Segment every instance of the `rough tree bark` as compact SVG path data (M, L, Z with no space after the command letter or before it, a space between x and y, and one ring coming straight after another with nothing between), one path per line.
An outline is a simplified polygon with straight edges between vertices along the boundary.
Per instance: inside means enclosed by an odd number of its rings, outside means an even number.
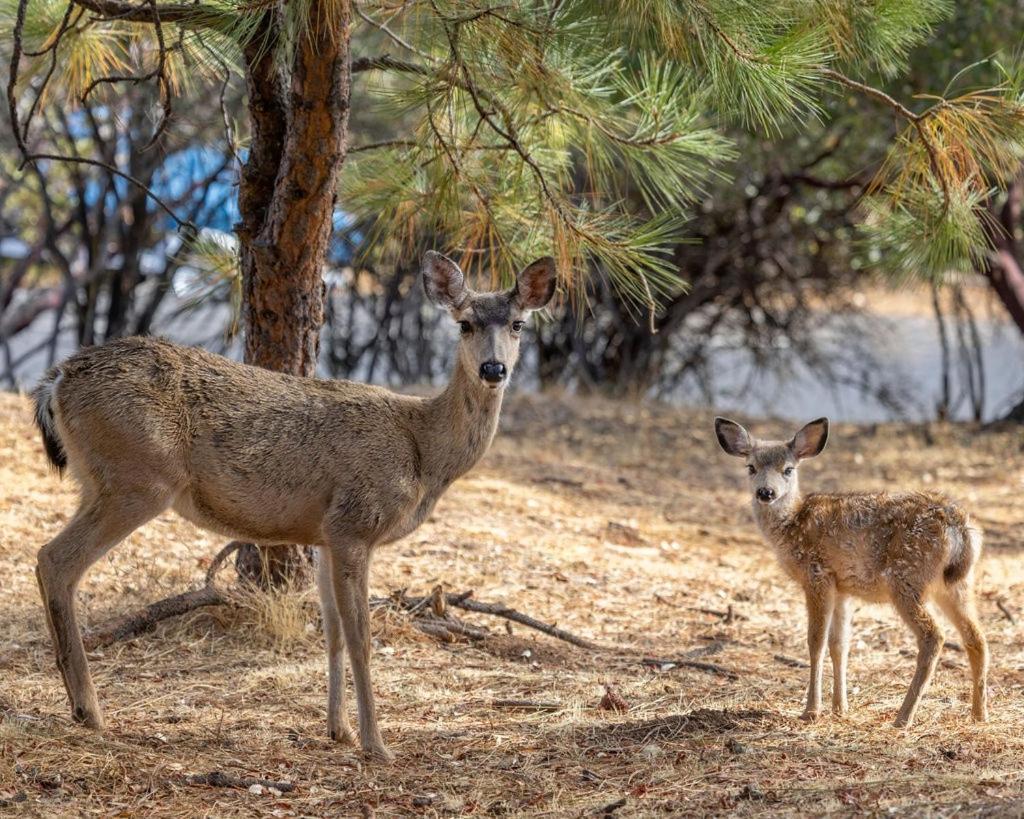
M296 45L290 76L286 78L275 52L282 25L279 7L268 10L262 20L261 34L245 51L248 103L252 132L249 156L241 174L239 196L241 221L236 229L240 240L243 283L243 318L246 363L301 376L314 376L318 356L320 331L324 318L324 289L322 273L333 222L337 175L345 159L350 98L350 3L346 0L320 0L310 9L309 20L314 21ZM236 562L240 575L264 585L279 585L305 563L302 552L294 546L258 547L247 543L239 552Z
M1021 226L1022 208L1024 204L1024 180L1018 179L1009 185L1005 199L998 211L992 215L998 228L991 231L993 249L981 271L985 276L1020 332L1024 335L1024 265L1021 258L1021 247L1016 235ZM1024 423L1024 398L1007 414L1006 419Z

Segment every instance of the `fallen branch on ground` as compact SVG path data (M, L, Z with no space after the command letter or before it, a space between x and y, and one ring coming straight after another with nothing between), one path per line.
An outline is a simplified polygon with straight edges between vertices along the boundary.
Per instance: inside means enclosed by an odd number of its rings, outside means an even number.
M228 604L231 599L215 585L215 576L225 561L238 547L237 541L225 546L214 558L207 572L204 585L199 588L157 601L136 612L115 618L85 632L83 642L87 650L93 650L131 639L153 630L160 621L185 614L203 607Z
M554 712L562 709L562 705L557 702L548 702L514 699L496 699L492 701L492 707L547 712Z
M468 611L500 617L520 624L582 648L590 650L601 650L601 645L499 603L490 603L472 599L472 591L444 594L436 587L431 595L420 597L408 596L402 591L398 591L387 597L372 598L370 602L371 608L391 608L409 614L414 627L433 636L442 636L446 630L451 637L442 637L449 642L461 636L479 639L489 636L488 632L466 624L451 614L446 607L457 607Z
M733 681L739 680L739 674L716 664L679 658L673 659L646 657L641 660L642 665L657 668L663 671L668 671L678 667L689 668L720 676Z
M191 785L204 785L212 787L217 787L239 789L248 789L255 785L259 785L268 788L273 788L283 793L288 793L295 789L294 783L286 781L278 781L249 777L238 777L219 771L213 771L206 774L196 774L186 777L186 782Z

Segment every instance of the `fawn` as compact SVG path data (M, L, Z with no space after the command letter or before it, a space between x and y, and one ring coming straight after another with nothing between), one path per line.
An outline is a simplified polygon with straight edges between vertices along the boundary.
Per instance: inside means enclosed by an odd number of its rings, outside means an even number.
M934 601L958 629L970 662L972 678L972 716L977 721L986 721L987 643L978 625L974 597L974 569L981 554L982 534L960 507L941 495L929 493L848 493L799 495L798 464L823 452L830 428L825 417L806 424L789 442L756 440L738 423L719 417L714 420L717 440L726 453L746 460L753 496L754 517L787 574L799 583L805 592L811 673L803 719L814 720L821 712L821 680L826 638L833 666L833 713L847 712L846 677L852 598L892 604L913 632L918 642L917 668L894 725L909 726L936 666L943 643L942 632L925 604Z
M240 364L204 351L150 338L129 338L80 351L48 372L35 392L36 418L50 462L61 472L66 465L81 487L80 506L68 525L38 553L37 576L60 671L77 721L100 730L104 724L77 624L74 592L88 567L138 527L170 507L197 524L226 535L263 544L294 543L319 546L318 581L328 659L328 732L333 740L352 742L344 704L346 646L352 662L362 748L385 762L392 758L378 731L370 673L368 567L374 547L400 539L421 525L447 487L482 458L495 434L503 393L517 359L525 316L549 303L557 286L553 259L543 258L522 269L510 291L473 293L456 263L433 251L424 254L421 273L428 297L458 321L462 333L448 388L432 398L411 397L363 384L295 377Z

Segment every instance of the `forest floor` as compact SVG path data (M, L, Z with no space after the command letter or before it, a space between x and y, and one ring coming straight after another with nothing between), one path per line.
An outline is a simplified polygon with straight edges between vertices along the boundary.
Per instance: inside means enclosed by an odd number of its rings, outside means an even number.
M798 719L807 679L802 596L778 569L750 519L742 465L718 451L708 412L548 395L510 397L496 444L481 464L451 488L421 530L378 553L372 575L372 593L428 594L437 584L483 601L501 602L602 644L590 651L492 616L457 611L462 620L490 631L486 640L444 643L413 628L406 614L382 607L374 612L373 671L383 732L398 761L385 767L325 738L325 665L313 592L274 599L243 597L239 605L201 610L162 624L153 632L90 654L109 728L101 735L74 726L54 662L33 573L36 549L62 527L75 505L73 485L47 473L25 397L0 397L0 814L196 816L397 815L764 815L899 812L914 816L1024 814L1024 445L1020 430L982 431L966 426L837 426L827 452L803 468L804 489L938 488L964 501L987 532L978 604L992 650L990 723L970 723L965 654L948 646L912 730L900 731L890 725L911 676L915 646L895 614L886 607L859 605L854 616L850 715L807 724ZM222 541L167 513L136 533L93 568L79 594L85 621L92 625L198 583ZM601 708L606 684L619 693L627 711ZM755 432L790 433L782 423L756 422ZM214 771L239 788L197 783Z

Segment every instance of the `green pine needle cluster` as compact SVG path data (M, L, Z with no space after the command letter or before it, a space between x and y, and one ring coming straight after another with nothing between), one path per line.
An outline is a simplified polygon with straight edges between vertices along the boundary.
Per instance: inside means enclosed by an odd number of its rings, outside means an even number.
M684 285L670 259L671 249L686 238L687 212L737 158L729 130L737 124L770 137L826 115L829 95L865 95L894 110L901 128L866 200L864 236L875 256L901 275L934 276L978 262L988 239L980 214L988 193L1016 172L1024 152L1024 71L1019 60L1003 58L1001 84L921 101L891 99L871 86L903 72L909 55L954 8L949 0L532 0L496 4L490 0L353 0L353 56L386 59L354 77L352 149L339 182L339 204L366 228L362 260L382 265L406 261L426 243L443 246L475 273L506 281L522 264L543 253L557 257L563 293L581 299L587 276L602 275L640 315ZM238 72L241 51L254 43L267 47L286 65L304 36L338 32L347 0L201 0L183 21L164 25L168 82L175 93L188 94L227 71ZM42 104L75 105L97 77L152 71L158 58L152 25L97 18L72 5L72 27L59 44L57 69ZM65 0L31 0L24 36L25 49L40 51L54 40L65 16ZM50 66L48 53L23 59L22 89L39 88ZM0 44L9 49L18 0L0 0ZM267 11L281 15L281 41L258 43ZM970 80L970 69L951 84L961 88Z

